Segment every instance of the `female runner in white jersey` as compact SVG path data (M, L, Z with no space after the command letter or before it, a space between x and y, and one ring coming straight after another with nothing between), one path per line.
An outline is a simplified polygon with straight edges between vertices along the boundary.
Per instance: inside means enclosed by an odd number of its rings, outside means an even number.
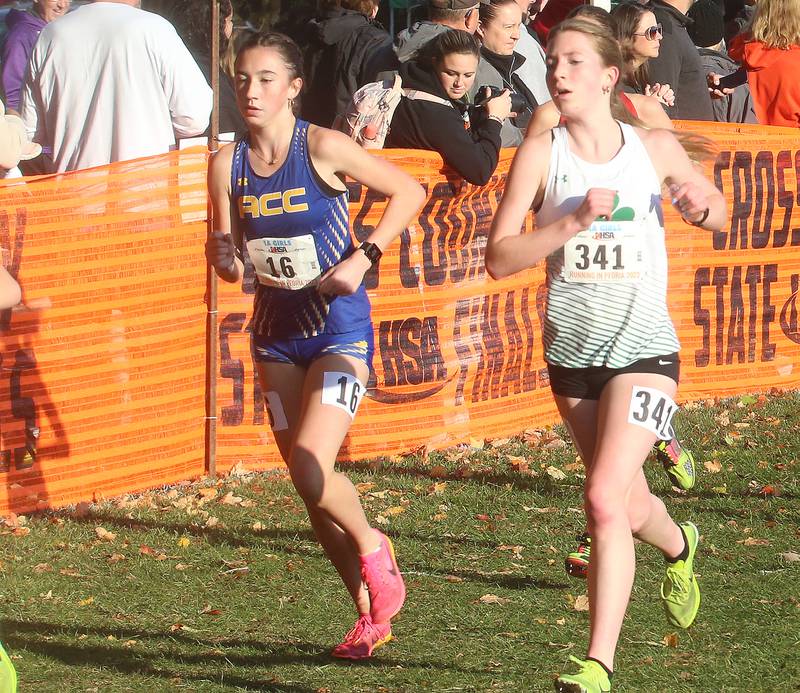
M302 89L302 56L296 45L284 35L274 34L253 35L241 46L234 68L238 103L249 132L243 140L220 150L210 162L209 185L216 225L206 244L207 258L223 281L239 282L243 275L242 247L246 245L258 279L253 313L253 355L277 445L288 467L294 485L306 505L314 532L347 587L359 614L356 624L331 654L352 660L371 656L374 649L391 639L390 619L399 611L405 598L405 589L389 538L369 526L356 490L346 476L334 470L335 460L366 387L373 348L369 303L362 282L364 274L416 215L424 200L424 190L411 177L379 158L369 154L343 134L296 119L293 106ZM387 196L385 212L366 242L355 248L350 235L345 175Z
M546 359L555 400L586 465L585 509L593 542L589 571L590 633L586 660L575 659L576 671L558 677L556 690L589 693L610 691L615 651L635 572L634 536L662 551L668 563L660 594L669 620L678 627L688 627L696 616L700 597L692 566L699 535L693 523L674 523L662 502L650 493L642 468L652 444L669 430L678 378L678 342L666 306L667 269L661 201L662 186L669 186L672 201L687 223L706 229L720 229L726 217L724 198L691 162L675 135L667 130L645 130L615 121L609 106L622 66L619 46L610 33L594 23L576 19L565 21L550 33L547 50L548 82L555 104L567 123L527 140L519 147L491 230L486 253L487 271L499 279L547 260L548 301L543 333ZM522 234L523 220L533 205L537 227L533 233Z

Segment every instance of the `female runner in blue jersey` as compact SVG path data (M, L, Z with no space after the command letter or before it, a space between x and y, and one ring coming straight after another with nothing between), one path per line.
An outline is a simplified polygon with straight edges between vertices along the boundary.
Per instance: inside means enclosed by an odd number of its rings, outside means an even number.
M366 152L344 134L312 125L295 117L294 103L302 91L302 56L297 46L283 34L255 34L242 45L234 65L237 100L249 132L244 139L217 152L209 166L209 188L217 227L207 240L206 255L223 281L239 282L243 275L243 249L246 245L257 279L252 326L252 350L278 448L289 469L294 486L305 503L314 532L347 587L360 616L332 655L355 660L370 656L375 648L391 640L390 619L399 611L405 598L405 589L389 538L369 526L354 485L333 466L365 390L374 349L369 300L362 282L365 273L415 216L425 199L422 187L400 170ZM387 196L385 213L366 242L355 248L350 233L345 175Z
M632 586L635 568L634 536L662 551L667 563L660 596L670 624L686 628L694 621L701 599L692 564L700 535L692 522L675 523L662 501L650 493L642 466L655 439L668 437L678 379L679 345L666 305L667 264L661 203L662 186L668 186L673 203L687 223L706 229L720 229L726 220L724 197L690 160L677 138L670 130L647 130L614 120L610 108L622 67L620 48L611 33L596 23L573 18L550 32L547 49L548 86L565 124L526 139L517 152L491 230L486 253L487 270L497 279L529 268L546 258L548 298L543 330L545 353L554 398L587 467L583 502L593 542L588 574L590 630L586 660L574 658L577 669L556 679L556 690L571 693L610 692L615 651ZM531 206L537 211L534 233L520 232Z

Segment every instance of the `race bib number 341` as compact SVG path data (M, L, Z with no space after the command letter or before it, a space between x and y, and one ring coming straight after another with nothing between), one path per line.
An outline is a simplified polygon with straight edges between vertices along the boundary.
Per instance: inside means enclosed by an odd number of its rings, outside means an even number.
M278 288L293 290L304 288L318 279L321 272L315 244L311 234L287 238L264 238L249 240L246 245L258 280L261 284Z
M616 221L603 222L597 220L587 229L578 233L564 245L564 265L563 274L565 281L576 283L633 282L640 280L644 274L644 253L641 228L636 222Z
M678 409L678 405L665 393L653 388L634 386L632 392L628 416L628 423L643 427L655 434L661 440L668 440L673 437L672 424L673 417Z

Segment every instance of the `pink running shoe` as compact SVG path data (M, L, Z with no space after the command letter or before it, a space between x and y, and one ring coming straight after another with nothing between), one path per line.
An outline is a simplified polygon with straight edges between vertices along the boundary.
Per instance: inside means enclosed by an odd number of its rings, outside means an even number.
M387 624L401 609L405 600L406 592L404 582L395 558L393 546L388 537L379 531L375 530L381 536L381 545L377 550L369 554L360 556L362 578L367 586L370 598L370 614L374 624Z
M371 656L374 650L392 640L391 627L389 623L381 624L375 624L369 615L360 615L354 626L346 635L343 642L334 647L331 653L332 657L355 660L365 659Z

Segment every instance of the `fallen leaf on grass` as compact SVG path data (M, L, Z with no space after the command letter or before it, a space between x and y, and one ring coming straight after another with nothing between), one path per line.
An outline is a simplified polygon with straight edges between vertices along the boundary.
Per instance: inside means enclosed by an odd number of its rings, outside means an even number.
M486 604L505 604L510 602L510 599L501 597L497 595L491 594L485 594L479 598L478 602Z
M374 488L376 484L372 482L363 482L355 485L356 490L360 495L367 492Z
M262 531L266 529L265 525L261 522L257 521L251 526L252 530L257 532Z
M199 498L198 504L201 504L208 501L214 499L218 494L218 490L214 487L203 487L198 490L197 494Z
M235 496L232 491L229 491L221 500L220 498L220 503L228 505L241 505L243 501L242 497Z
M784 560L788 562L796 562L800 561L800 554L793 552L786 552L779 555Z
M59 570L59 574L64 576L73 577L85 577L77 571L73 566L68 567Z
M720 462L716 460L711 460L704 462L704 467L708 472L714 474L722 472L722 466Z
M738 544L742 544L746 546L765 546L770 545L770 541L767 539L760 539L753 537L747 537L746 539L737 541Z
M393 506L383 511L385 515L392 516L398 515L403 513L407 509L403 506Z
M678 644L678 638L677 633L669 633L664 637L662 641L664 645L670 648L677 648Z
M31 529L28 527L16 527L12 532L13 536L18 537L25 537L31 533Z
M95 533L97 537L101 540L105 541L112 542L116 539L116 534L107 530L101 526L95 527Z
M174 567L175 567L175 569L179 571L183 571L189 568L189 566L185 564L181 563L177 563Z
M726 484L721 485L723 486L712 487L711 492L716 494L719 495L727 495L728 492Z
M152 547L145 545L140 545L139 550L140 555L149 556L153 557L156 561L162 561L167 559L167 557L164 553L154 549Z
M448 516L447 513L438 513L433 515L431 519L434 521L441 521L446 520Z
M523 506L523 510L527 512L535 512L541 514L555 513L559 512L559 508L555 507L547 507L541 508L533 506Z
M219 519L215 516L209 516L204 525L207 528L212 528L218 525L219 523Z
M464 582L464 578L458 576L452 575L448 575L444 578L447 582L454 583L459 583Z
M566 475L563 471L551 465L545 469L546 473L554 480L558 481L566 479Z
M445 492L447 486L447 482L435 482L427 488L427 495L439 495Z
M126 558L123 554L117 553L112 553L107 559L108 564L114 564L126 560Z
M94 598L95 597L91 596L87 598L79 601L79 606L86 606L90 605L94 603Z
M209 605L206 605L199 613L203 615L208 615L215 616L219 615L223 612L219 609L213 608Z
M53 568L47 563L40 563L33 567L34 572L40 574L46 572L50 572Z
M579 595L575 600L573 604L573 609L576 611L589 611L589 600L587 595Z

